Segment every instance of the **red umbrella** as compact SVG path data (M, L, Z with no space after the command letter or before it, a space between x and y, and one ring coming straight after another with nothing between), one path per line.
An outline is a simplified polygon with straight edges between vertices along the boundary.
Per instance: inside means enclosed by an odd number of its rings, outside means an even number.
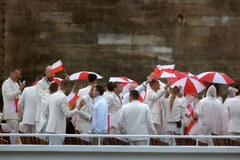
M223 84L230 84L235 83L230 77L223 73L217 72L204 72L196 76L200 79L200 80L212 83Z
M199 93L206 88L202 82L196 77L185 77L183 78L182 78L174 83L174 84L171 85L171 87L178 86L178 87L181 86L183 87L185 93L196 94L194 93Z
M97 79L101 79L104 78L100 75L94 72L82 71L80 72L78 72L73 74L69 76L69 78L71 81L74 80L88 80L88 75L91 73L96 75L97 77Z

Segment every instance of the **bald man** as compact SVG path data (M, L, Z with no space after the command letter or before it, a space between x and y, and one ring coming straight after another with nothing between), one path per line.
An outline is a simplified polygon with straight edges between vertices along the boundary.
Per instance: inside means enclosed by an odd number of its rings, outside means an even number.
M45 90L47 90L49 87L50 82L53 81L55 75L50 73L51 69L51 66L47 66L45 70L45 76L39 81L38 82L36 85L36 91L37 101L37 105L36 120L35 118L36 124L36 129L38 132L39 128L40 115L41 107L41 98Z

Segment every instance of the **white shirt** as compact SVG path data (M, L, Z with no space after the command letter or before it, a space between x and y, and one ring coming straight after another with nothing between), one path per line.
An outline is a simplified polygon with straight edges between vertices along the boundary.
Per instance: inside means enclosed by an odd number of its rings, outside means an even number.
M104 97L103 96L99 96L95 98L95 104L93 110L92 123L91 127L92 133L97 133L95 134L102 133L107 133L108 124L107 123L108 106L106 101Z

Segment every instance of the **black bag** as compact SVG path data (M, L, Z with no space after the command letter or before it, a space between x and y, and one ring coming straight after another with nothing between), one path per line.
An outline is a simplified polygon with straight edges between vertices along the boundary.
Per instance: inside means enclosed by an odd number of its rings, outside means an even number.
M182 123L180 119L179 121L176 122L177 126L177 128L181 128L182 127Z

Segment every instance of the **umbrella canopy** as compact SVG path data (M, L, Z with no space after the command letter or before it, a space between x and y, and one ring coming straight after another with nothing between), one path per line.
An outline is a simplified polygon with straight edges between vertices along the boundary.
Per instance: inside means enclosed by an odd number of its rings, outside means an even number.
M69 78L71 81L74 80L88 80L88 75L91 73L96 75L97 77L97 79L101 79L104 78L100 75L94 72L84 71L80 71L82 72L78 72L73 74L69 76Z
M175 75L175 77L167 78L167 81L171 81L171 84L175 83L177 81L182 78L186 77L189 75L185 72L182 72L175 70L173 71L173 75Z
M134 81L126 77L110 77L109 82L116 82L129 83L134 82Z
M235 83L230 77L223 73L217 72L204 72L196 76L201 80L207 82L221 84L230 84Z
M202 82L196 77L185 77L183 78L182 78L174 83L174 84L171 85L171 87L178 86L178 87L181 86L183 87L185 93L187 93L194 94L199 93L206 88Z

